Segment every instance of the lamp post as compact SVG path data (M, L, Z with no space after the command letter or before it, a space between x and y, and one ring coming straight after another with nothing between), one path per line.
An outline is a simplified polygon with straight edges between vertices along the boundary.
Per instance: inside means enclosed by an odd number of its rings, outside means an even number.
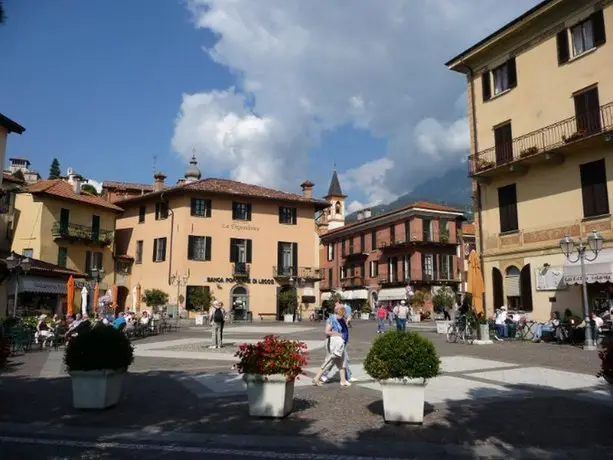
M602 249L604 240L600 234L594 231L587 237L587 247L581 238L577 244L568 234L560 242L560 247L562 252L571 263L580 262L582 287L583 309L585 325L585 341L583 349L591 351L597 349L594 341L589 313L589 309L587 293L587 283L585 271L585 260L590 262L595 260ZM589 248L593 255L588 257L587 250ZM576 257L570 257L576 251Z
M177 317L180 318L180 312L181 308L179 300L180 292L181 287L186 286L189 278L189 273L185 273L182 277L178 273L171 275L170 280L170 285L177 285L177 297L176 295L177 303Z
M31 261L28 257L20 258L15 257L14 253L11 253L6 260L7 267L10 272L15 274L15 287L14 292L13 313L13 317L16 317L17 304L18 300L19 284L19 278L20 272L23 272L26 276L31 268Z
M289 281L289 285L295 290L297 299L298 299L298 288L300 287L300 283L303 282L303 278L295 278L291 275L288 281ZM298 304L294 309L294 321L298 320L299 321L303 320L302 319L302 314L300 306L300 302L298 302Z
M102 279L104 279L105 271L103 267L98 268L93 266L90 271L92 277L98 285L98 288ZM104 303L100 306L100 297L97 300L98 305L91 305L92 311L100 313L100 312L104 315L106 315L108 310L108 303ZM95 294L92 294L92 304L95 299ZM99 312L99 307L101 310ZM86 304L89 302L85 302Z
M92 276L96 281L98 284L103 279L105 275L105 271L103 267L98 268L94 267L91 270L91 274Z

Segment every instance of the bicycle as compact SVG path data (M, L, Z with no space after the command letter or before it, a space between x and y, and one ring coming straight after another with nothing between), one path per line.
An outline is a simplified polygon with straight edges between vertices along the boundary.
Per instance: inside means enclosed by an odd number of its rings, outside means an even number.
M474 327L470 323L465 316L461 316L449 325L446 336L446 341L449 343L457 343L458 339L463 343L472 344L476 336Z

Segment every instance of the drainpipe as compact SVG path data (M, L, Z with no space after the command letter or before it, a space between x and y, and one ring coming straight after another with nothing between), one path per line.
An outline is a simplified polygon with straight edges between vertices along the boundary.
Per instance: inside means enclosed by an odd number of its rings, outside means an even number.
M470 103L472 115L471 120L471 127L474 146L474 153L478 153L478 144L476 120L476 107L475 98L474 75L474 70L462 60L461 63L468 72L468 76L470 88ZM485 278L484 267L483 242L482 222L481 189L481 185L477 180L476 199L473 201L477 211L479 224L478 226L479 256L482 273ZM484 292L482 296L482 302L484 311L484 315L487 315L486 297Z
M171 225L169 241L169 252L168 279L167 281L169 286L173 285L171 281L172 269L172 263L173 245L174 223L174 219L175 215L173 210L168 206L168 212L170 213L171 221L170 219ZM160 196L160 200L167 203L169 205L169 201L165 201L165 192L162 192Z

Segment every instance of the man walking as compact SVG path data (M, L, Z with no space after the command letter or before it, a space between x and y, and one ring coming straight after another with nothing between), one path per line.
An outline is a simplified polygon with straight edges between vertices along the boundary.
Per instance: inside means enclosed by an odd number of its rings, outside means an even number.
M394 309L394 314L396 318L397 326L397 331L406 331L406 325L410 310L406 304L406 300L401 300L400 305L397 305Z
M210 320L211 330L211 344L209 348L215 349L223 347L222 343L223 337L223 327L225 322L225 318L226 314L221 301L214 301L212 306L213 310L209 316Z

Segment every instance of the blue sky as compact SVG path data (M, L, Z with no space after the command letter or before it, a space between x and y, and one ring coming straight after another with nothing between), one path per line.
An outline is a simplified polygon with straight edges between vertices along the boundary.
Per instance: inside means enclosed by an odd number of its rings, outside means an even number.
M52 159L57 156L64 172L69 166L91 179L151 183L154 156L171 183L181 176L192 149L196 148L204 176L220 176L292 190L306 177L317 183L317 194L324 194L335 161L354 207L393 199L425 179L459 163L466 153L468 132L465 128L464 79L445 70L443 61L533 4L535 0L518 0L517 5L501 7L494 12L479 7L488 0L434 0L427 9L408 0L396 12L400 20L385 10L390 4L358 0L359 8L346 8L347 1L322 2L319 9L297 0L228 1L216 0L69 0L5 0L7 22L0 30L3 70L0 74L0 111L27 128L23 136L11 135L6 156L27 157L45 178ZM406 52L412 36L430 36L429 52ZM466 19L485 13L480 27L465 28Z

